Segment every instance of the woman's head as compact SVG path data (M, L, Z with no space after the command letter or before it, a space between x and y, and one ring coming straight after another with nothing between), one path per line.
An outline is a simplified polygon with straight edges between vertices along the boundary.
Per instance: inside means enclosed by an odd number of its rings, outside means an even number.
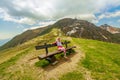
M55 39L57 40L55 41L60 41L60 37L59 37Z

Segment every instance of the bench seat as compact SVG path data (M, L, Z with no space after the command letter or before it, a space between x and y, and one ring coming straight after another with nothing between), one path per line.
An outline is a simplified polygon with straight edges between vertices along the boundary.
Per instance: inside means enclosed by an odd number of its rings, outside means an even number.
M44 58L50 57L63 52L64 51L60 51L58 50L53 52L46 54L48 55L44 54L40 55L37 57L41 60L42 59L46 59ZM76 46L74 46L66 48L66 51L72 49L72 48L76 48Z

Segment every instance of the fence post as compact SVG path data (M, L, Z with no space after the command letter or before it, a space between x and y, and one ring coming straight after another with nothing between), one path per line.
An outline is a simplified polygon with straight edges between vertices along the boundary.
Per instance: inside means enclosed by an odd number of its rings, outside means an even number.
M46 54L47 55L48 54L48 50L47 43L44 43Z
M67 45L67 41L65 39L65 43L64 41L66 48L69 47Z

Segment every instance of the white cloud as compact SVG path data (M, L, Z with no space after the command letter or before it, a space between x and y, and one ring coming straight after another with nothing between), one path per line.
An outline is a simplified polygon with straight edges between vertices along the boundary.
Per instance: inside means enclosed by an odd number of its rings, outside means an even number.
M45 20L59 20L59 19L69 17L74 18L76 17L80 19L87 20L94 23L98 23L100 19L107 18L116 17L120 16L120 11L113 12L111 13L106 12L106 11L114 7L120 6L120 0L96 0L98 1L92 0L58 0L1 0L0 3L0 19L2 19L6 21L9 21L21 24L25 24L30 25L34 27L23 29L25 30L32 29L36 29L37 28L46 26L50 24L54 23L54 21L53 22L49 21L46 22ZM11 34L0 33L0 39L3 39L13 37L13 34L9 35ZM100 13L102 15L98 16L95 16L96 13ZM26 27L16 26L18 28L24 28ZM34 26L32 25L41 25L39 26ZM117 21L120 22L120 20ZM105 11L106 13L104 13Z
M45 27L52 24L56 22L57 21L42 21L38 23L40 26L35 26L28 28L26 28L22 31L25 31L35 29L43 27Z
M0 8L1 6L2 10L0 10L0 14L5 15L2 18L5 20L10 21L17 22L17 23L33 25L34 24L39 20L56 19L56 20L61 18L66 17L72 16L76 17L76 15L79 15L79 17L86 20L86 19L91 21L94 22L94 21L97 22L94 17L95 17L94 14L97 13L101 13L108 9L112 8L110 7L119 6L120 4L120 0L96 0L98 1L92 0L86 0L88 1L82 0L75 0L77 1L71 0L11 0L13 1L6 0L2 0L0 3ZM100 18L105 17L102 14ZM81 14L85 14L86 15L81 15ZM91 20L92 19L94 20Z
M117 12L113 12L109 13L111 12L102 14L99 16L98 17L99 20L105 18L112 18L119 17L120 15L120 11L115 11Z
M38 24L42 26L46 26L52 24L56 22L55 20L50 20L46 21L40 21Z
M120 22L120 19L117 21Z
M83 20L87 20L91 22L96 23L95 20L96 22L96 16L93 14L81 14L83 15L79 15L79 18Z
M71 18L75 18L83 20L86 20L91 22L96 23L98 22L96 16L93 14L79 14L77 15L71 15L63 17L66 18L68 17Z
M2 14L0 17L1 18L5 21L9 21L18 23L23 24L25 24L32 25L36 23L34 19L26 17L21 18L17 17L19 18L16 18L12 16L11 16L3 10L0 8L0 14Z
M25 24L32 25L36 23L35 20L28 18L26 18L16 19L11 16L7 15L5 15L4 18L5 21L10 21L22 24Z
M19 20L16 21L19 23L32 25L36 23L34 19L27 18L23 18Z
M81 19L86 20L91 19L89 20L94 19L96 18L94 14L78 14L80 15L75 15L65 16L68 17L75 18L75 17L79 19Z
M116 7L120 5L120 0L96 0L98 1L94 1L93 4L88 4L95 7L96 11L101 12L103 12L113 7ZM94 0L90 0L92 1Z
M24 26L22 25L18 25L17 28L19 29L20 28L24 28Z
M8 39L14 37L13 34L5 33L0 33L0 40Z
M23 31L31 30L39 28L45 27L47 26L34 26L32 27L23 29Z

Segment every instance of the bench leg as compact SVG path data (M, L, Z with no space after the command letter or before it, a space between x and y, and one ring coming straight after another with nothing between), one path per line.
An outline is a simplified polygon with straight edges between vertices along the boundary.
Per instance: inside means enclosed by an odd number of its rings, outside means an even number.
M76 52L72 49L67 50L70 52L68 53L72 53Z
M75 52L74 51L73 49L68 49L70 50L67 50L66 54L69 55Z
M53 63L57 60L56 59L54 55L53 56L47 57L46 60L47 60L51 63Z

